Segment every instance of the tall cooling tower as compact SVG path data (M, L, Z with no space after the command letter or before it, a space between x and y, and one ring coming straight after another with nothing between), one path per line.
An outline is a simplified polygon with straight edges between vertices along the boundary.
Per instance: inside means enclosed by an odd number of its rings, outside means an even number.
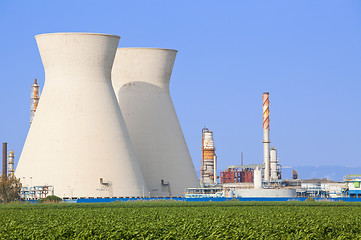
M177 51L168 49L144 48L119 48L117 52L112 71L112 82L121 109L142 170L143 176L151 196L179 196L188 187L199 187L199 182L173 105L169 91L169 82Z
M86 33L53 33L37 35L36 39L44 67L46 80L38 107L24 146L15 175L20 178L24 186L54 186L55 195L62 197L107 197L140 196L148 192L145 185L128 133L111 84L111 70L120 36Z

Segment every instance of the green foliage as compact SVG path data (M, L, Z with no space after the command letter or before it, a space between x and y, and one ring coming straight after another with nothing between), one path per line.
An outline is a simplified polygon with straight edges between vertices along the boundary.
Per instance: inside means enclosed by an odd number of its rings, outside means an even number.
M40 199L39 198L38 203L58 203L62 202L62 199L61 198L54 195L50 195L50 196L45 197L47 198Z
M308 197L305 201L308 202L314 202L316 200L313 198Z
M15 201L19 201L20 199L20 194L22 186L20 180L21 179L18 179L14 176L10 176L6 178L1 178L0 183L0 196L1 200L5 203L9 203Z
M361 203L313 202L254 202L230 201L228 202L137 202L93 204L28 204L6 205L0 206L0 239L6 239L160 239L361 239Z

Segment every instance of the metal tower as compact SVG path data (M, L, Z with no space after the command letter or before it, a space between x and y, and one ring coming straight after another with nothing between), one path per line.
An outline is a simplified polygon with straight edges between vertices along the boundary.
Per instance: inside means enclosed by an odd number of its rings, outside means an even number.
M31 101L30 124L30 126L32 122L36 111L37 110L38 104L40 97L40 93L39 89L40 87L37 83L37 79L34 79L34 83L31 87Z
M202 130L202 156L201 177L201 183L206 184L217 184L216 163L217 162L216 158L214 142L213 137L213 132L207 128L205 126Z
M15 169L14 168L14 156L15 158L14 152L15 151L11 150L8 155L8 176L14 176Z

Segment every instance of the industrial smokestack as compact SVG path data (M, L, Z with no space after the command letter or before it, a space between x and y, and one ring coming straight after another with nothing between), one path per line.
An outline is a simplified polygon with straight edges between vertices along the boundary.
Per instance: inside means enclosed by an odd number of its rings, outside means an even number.
M2 178L5 179L7 178L7 144L5 141L3 144L3 154L2 169Z
M243 162L243 152L241 152L241 165L242 167L244 163Z
M270 180L270 136L269 138L270 132L269 127L270 123L269 116L269 94L268 92L264 92L262 97L263 101L263 132L264 140L263 138L264 152L264 167L265 165L264 174L264 178L265 182Z

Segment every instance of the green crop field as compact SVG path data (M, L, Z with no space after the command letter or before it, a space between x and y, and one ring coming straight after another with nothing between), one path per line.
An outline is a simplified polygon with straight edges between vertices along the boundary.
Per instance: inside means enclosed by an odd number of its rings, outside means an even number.
M137 202L95 204L16 204L0 205L0 233L1 239L67 239L71 238L82 239L352 239L356 238L361 239L361 204L340 202L237 202L230 201L226 202Z

